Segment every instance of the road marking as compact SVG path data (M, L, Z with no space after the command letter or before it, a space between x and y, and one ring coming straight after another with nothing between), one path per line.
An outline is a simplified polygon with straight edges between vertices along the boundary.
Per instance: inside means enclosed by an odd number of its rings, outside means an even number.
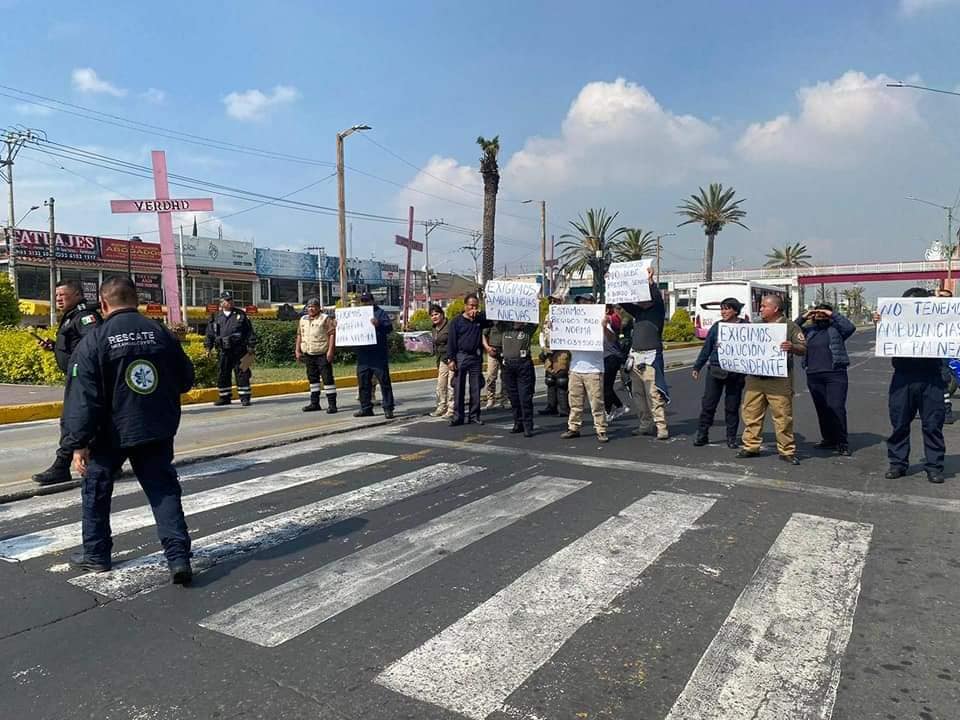
M209 461L189 464L177 468L181 483L247 469L260 465L287 459L300 455L353 442L372 440L380 436L382 430L378 428L351 433L340 433L315 439ZM0 504L0 524L36 515L48 514L80 504L80 492L62 492L53 495L39 496L19 501ZM133 478L115 484L113 498L139 493L141 489L139 483Z
M637 578L715 503L712 499L657 491L637 501L521 576L520 578L431 639L390 666L374 681L403 694L481 720L497 709L536 670L548 661L579 628L607 607L621 593L636 582Z
M460 450L472 454L533 457L540 462L549 461L598 468L648 473L686 480L697 480L729 486L736 485L791 493L816 495L854 503L865 503L873 505L903 505L944 512L960 513L960 499L888 493L873 493L829 487L812 483L711 471L707 472L694 467L659 464L637 461L598 457L591 455L568 455L556 453L534 452L515 447L422 437L410 438L399 437L392 428L378 435L379 442Z
M194 541L192 563L195 575L220 563L282 544L309 532L329 527L348 519L389 505L406 498L482 471L480 467L446 463L438 463L396 477L210 535ZM108 573L83 575L70 579L70 583L113 599L125 599L154 590L169 583L169 573L162 553L158 552L117 565Z
M705 652L666 720L771 720L781 718L811 718L830 719L841 675L841 660L850 636L873 526L795 513L788 521Z
M303 485L335 475L393 459L393 455L366 452L347 455L261 477L254 478L182 497L184 515L193 515ZM22 561L57 552L81 544L81 522L75 522L6 539L0 541L0 558L10 561ZM151 508L136 507L110 515L110 524L114 536L147 527L155 523Z
M447 513L411 530L405 531L231 607L200 622L200 626L266 647L275 647L314 628L327 620L427 568L448 556L514 523L523 517L587 486L590 482L542 476L536 476Z

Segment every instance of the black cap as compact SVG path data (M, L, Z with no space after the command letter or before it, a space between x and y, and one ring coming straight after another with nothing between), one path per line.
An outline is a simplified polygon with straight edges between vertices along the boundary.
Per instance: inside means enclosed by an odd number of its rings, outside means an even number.
M315 297L311 297L306 301L306 306L312 306L323 307L319 299Z
M229 291L224 291L220 296L220 300L233 300L232 293Z

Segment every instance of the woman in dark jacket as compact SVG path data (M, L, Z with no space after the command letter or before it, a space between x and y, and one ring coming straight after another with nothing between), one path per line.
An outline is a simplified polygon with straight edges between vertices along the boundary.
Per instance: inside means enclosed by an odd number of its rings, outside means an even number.
M698 429L694 442L694 446L703 446L709 443L709 430L713 423L721 395L725 395L724 409L727 446L732 449L738 448L739 413L745 382L745 375L728 371L721 368L717 350L719 323L714 323L710 329L695 364L692 373L694 380L698 380L705 365L709 368L705 378L705 384ZM723 300L720 305L720 309L722 322L748 322L738 317L743 305L735 298L730 297Z
M817 413L822 439L815 447L819 449L837 450L843 456L850 456L847 429L846 404L848 388L847 368L850 364L845 342L855 331L855 326L846 318L833 310L832 305L821 303L797 318L796 322L803 332L807 341L807 353L803 357L809 391Z

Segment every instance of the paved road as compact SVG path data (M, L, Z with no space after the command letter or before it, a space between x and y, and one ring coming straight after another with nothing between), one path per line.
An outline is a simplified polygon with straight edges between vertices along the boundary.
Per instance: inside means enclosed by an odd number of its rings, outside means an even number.
M850 407L855 456L848 459L811 451L816 424L806 392L796 399L803 466L791 469L771 455L744 463L723 446L691 447L698 392L686 373L673 373L672 440L630 437L631 415L615 423L610 444L559 440L562 422L552 417L530 441L508 433L505 413L489 413L487 425L456 428L423 417L184 467L185 506L195 543L196 584L187 590L166 585L151 521L137 488L122 483L114 504L115 568L109 574L78 576L62 566L77 538L75 493L0 504L0 587L0 698L5 716L37 718L309 718L553 720L813 718L954 720L960 697L960 599L958 456L948 455L948 484L932 487L918 471L899 482L883 480L887 363L870 359L866 337L855 340ZM948 427L948 448L955 446L959 430Z

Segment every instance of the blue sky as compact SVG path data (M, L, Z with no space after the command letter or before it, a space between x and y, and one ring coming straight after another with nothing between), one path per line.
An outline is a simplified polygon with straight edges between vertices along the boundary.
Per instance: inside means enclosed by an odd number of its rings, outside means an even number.
M438 217L470 229L481 224L475 136L501 134L503 172L497 265L532 270L538 257L536 209L517 200L547 199L551 234L562 234L566 221L590 205L620 210L623 223L678 235L667 240L666 266L677 270L699 267L703 236L693 227L676 229L675 204L711 180L732 184L744 198L751 230L725 229L718 243L716 266L757 266L771 246L805 242L817 260L832 262L915 258L945 230L943 212L903 200L908 193L952 205L960 189L960 98L884 87L887 79L909 79L950 90L960 86L955 40L960 34L960 2L937 0L853 2L561 2L251 3L79 3L0 0L6 28L0 83L135 120L230 142L331 162L336 131L362 121L371 124L373 139L416 167L411 167L361 136L347 139L347 164L369 175L348 172L348 208L393 217L413 203L419 218ZM22 124L43 129L53 141L146 165L151 147L167 149L171 172L277 196L329 175L331 168L260 159L111 127L0 96L0 125ZM153 219L109 215L109 197L150 195L148 181L24 150L17 165L17 214L51 194L57 197L59 227L67 231L118 235L151 230ZM313 243L336 248L336 218L267 206L224 220L225 235L292 249ZM391 239L403 226L355 220L354 254L397 259ZM433 264L443 269L470 268L463 237L439 230L431 236ZM336 183L331 179L292 197L330 207L336 204ZM253 202L217 197L219 215L244 210ZM24 225L36 227L42 220L38 211Z

